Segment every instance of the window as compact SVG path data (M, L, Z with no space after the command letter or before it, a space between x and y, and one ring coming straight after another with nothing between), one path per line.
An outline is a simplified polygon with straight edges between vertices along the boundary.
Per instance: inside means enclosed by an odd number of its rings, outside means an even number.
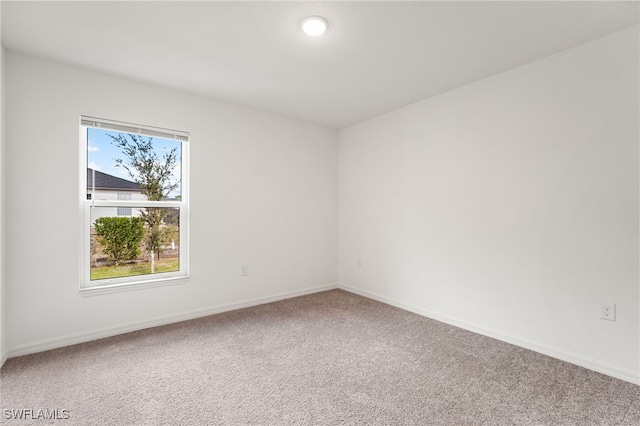
M80 117L81 164L81 199L83 204L84 268L81 290L101 289L162 282L188 277L188 133L88 117Z
M131 216L132 212L132 211L131 207L118 207L118 211L117 212L118 216ZM118 193L118 200L131 200L131 193Z

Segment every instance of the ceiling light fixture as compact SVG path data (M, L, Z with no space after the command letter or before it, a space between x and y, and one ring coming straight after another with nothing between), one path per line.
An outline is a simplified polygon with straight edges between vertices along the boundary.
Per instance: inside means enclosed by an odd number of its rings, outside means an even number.
M328 22L324 18L316 16L311 16L313 17L308 17L303 20L301 25L303 30L307 35L312 36L318 36L323 34L326 30L328 26Z

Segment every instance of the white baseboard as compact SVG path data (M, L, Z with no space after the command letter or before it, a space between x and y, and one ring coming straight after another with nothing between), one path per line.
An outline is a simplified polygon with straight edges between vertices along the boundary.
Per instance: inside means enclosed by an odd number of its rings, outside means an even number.
M439 321L524 348L558 359L619 379L635 384L640 384L640 376L638 372L620 368L616 366L578 354L570 352L534 341L503 333L499 331L476 326L476 325L434 312L394 299L339 283L337 288L356 294L390 305Z
M11 348L0 355L0 368L8 358L16 357L86 342L144 329L207 316L296 297L325 291L337 288L366 297L436 320L543 354L619 379L636 384L640 384L640 375L636 372L620 368L616 366L529 340L484 328L440 314L426 310L404 302L343 284L334 283L315 287L227 304L139 322L124 324L118 326L65 335L21 345Z
M118 326L70 334L21 345L11 348L4 354L3 359L21 356L45 351L113 336L130 332L179 322L249 307L334 289L338 287L337 283L327 284L328 285L317 286L291 292L276 294L213 307L185 312L180 314L154 318L150 320L118 325Z

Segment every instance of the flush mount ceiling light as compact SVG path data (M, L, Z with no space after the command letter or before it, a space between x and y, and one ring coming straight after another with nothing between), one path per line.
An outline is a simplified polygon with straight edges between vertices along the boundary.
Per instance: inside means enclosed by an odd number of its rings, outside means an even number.
M323 34L326 30L328 26L328 22L324 18L316 16L311 16L313 17L308 17L303 20L301 25L303 30L307 35L314 36L318 36Z

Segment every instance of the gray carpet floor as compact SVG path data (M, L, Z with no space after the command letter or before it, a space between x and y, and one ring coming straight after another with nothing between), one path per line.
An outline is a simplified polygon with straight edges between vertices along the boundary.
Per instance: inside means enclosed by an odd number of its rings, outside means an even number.
M640 387L526 350L339 290L325 292L132 333L8 360L0 372L2 424L121 425L517 425L640 425ZM68 410L69 420L7 421L4 410L22 408Z

